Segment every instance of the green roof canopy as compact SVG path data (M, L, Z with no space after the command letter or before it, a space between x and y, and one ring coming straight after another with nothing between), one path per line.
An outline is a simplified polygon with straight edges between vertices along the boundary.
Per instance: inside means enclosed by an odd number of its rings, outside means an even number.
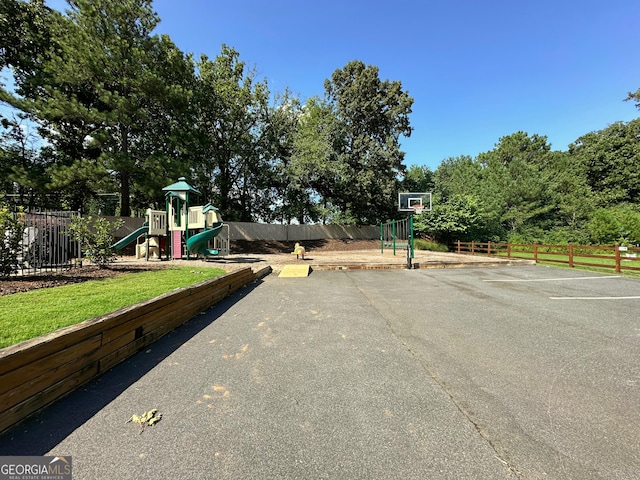
M180 177L176 183L170 185L163 188L162 190L169 193L178 192L190 192L200 194L200 192L186 182L186 177Z
M210 211L218 211L220 210L209 203L202 208L203 213L206 213Z

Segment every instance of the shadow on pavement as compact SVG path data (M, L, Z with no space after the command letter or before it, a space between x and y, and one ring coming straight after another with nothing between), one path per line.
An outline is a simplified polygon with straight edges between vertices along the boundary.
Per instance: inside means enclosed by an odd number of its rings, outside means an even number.
M149 346L113 368L98 378L81 387L64 398L47 407L41 412L19 424L0 436L0 455L33 456L46 454L64 439L185 343L217 319L236 303L253 290L262 281L258 280L239 290L210 308L207 315L198 315Z

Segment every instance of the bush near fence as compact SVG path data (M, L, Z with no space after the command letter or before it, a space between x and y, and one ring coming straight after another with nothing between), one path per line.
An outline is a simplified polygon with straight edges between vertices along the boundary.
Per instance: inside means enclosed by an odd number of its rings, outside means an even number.
M452 250L460 254L496 256L511 258L533 259L537 263L548 263L565 264L571 268L581 266L608 269L613 269L617 274L624 271L633 272L640 272L640 248L616 245L612 246L599 245L595 246L589 245L578 245L570 244L564 245L542 244L522 244L483 242L465 242L457 241L452 246Z

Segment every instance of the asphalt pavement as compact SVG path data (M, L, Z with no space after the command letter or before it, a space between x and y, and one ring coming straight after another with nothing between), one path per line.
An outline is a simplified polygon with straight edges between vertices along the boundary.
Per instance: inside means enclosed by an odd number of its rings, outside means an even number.
M640 470L640 280L531 266L515 267L424 270L313 271L308 278L279 278L273 274L244 289L7 434L0 438L0 455L72 455L75 479L316 479L509 479L634 479ZM127 419L156 407L163 420L142 430Z

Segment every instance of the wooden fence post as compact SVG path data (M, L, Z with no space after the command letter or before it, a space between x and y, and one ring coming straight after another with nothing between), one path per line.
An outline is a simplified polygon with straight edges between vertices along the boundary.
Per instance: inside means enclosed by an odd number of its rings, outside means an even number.
M460 254L461 252L461 243L459 239L457 242L457 253Z
M475 255L475 244L473 240L471 243L471 254L474 255Z
M619 244L615 244L615 272L620 274L621 270L621 260Z
M569 243L568 246L569 263L569 267L572 268L574 267L573 251L573 247L572 243Z
M491 254L491 243L492 242L488 241L487 246L487 256L490 256Z
M507 258L511 259L511 245L508 241L507 246Z
M538 263L538 246L535 242L533 245L534 249L534 259L535 263Z

